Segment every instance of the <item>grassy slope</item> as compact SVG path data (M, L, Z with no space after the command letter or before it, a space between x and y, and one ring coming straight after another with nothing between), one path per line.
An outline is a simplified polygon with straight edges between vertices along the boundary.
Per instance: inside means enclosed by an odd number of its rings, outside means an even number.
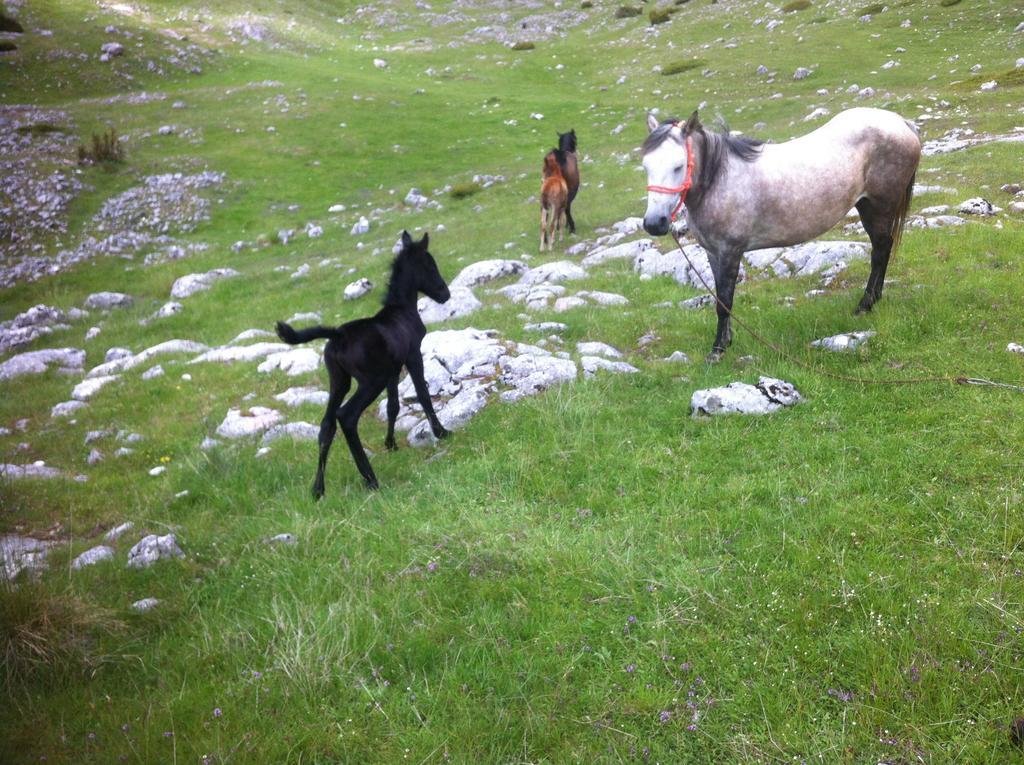
M45 671L10 685L0 722L0 760L18 762L198 761L225 762L612 762L645 756L661 762L850 761L1006 762L1011 756L1004 725L1024 708L1021 686L1021 401L1014 393L946 386L868 387L835 383L777 359L741 331L724 364L670 368L637 354L641 375L576 383L512 406L492 404L433 463L411 448L374 458L384 490L367 495L339 443L330 466L327 498L315 507L308 498L312 447L281 445L259 462L248 445L201 455L194 447L247 392L261 405L296 380L255 375L252 364L192 367L145 384L132 375L98 396L74 426L48 420L49 406L68 397L69 380L55 376L20 384L0 401L0 423L31 417L29 432L0 439L3 453L90 473L90 482L0 485L4 527L42 530L58 522L73 542L41 584L41 598L72 598L123 622L114 634L80 635L93 662L85 670ZM171 2L134 21L78 2L32 4L56 35L24 42L25 65L4 70L4 99L57 105L69 112L83 134L107 122L129 137L130 162L112 174L90 169L71 221L77 234L106 198L146 174L202 165L228 174L211 222L191 236L212 248L185 261L147 269L112 258L3 294L2 319L40 301L69 308L97 289L121 289L140 297L137 307L107 318L99 338L84 343L85 322L45 343L85 347L93 366L111 345L143 348L174 336L216 343L302 309L342 320L367 312L370 303L341 303L342 272L296 282L271 269L335 256L376 280L384 276L387 250L401 228L447 226L432 248L446 275L482 258L534 253L537 158L559 130L574 124L588 156L577 217L581 235L643 209L643 176L612 157L640 143L646 107L686 114L699 100L743 130L762 120L776 140L799 133L812 103L838 110L846 99L813 93L858 81L907 99L892 106L913 117L932 95L952 101L949 115L926 126L930 136L966 121L976 129L1006 130L1020 121L1014 87L986 95L954 84L976 60L1001 72L1020 54L1010 3L906 3L865 24L830 7L797 12L771 35L750 24L756 11L701 2L684 6L649 51L642 19L607 23L614 6L599 3L588 26L524 54L492 45L446 48L452 29L380 30L370 43L329 4L266 3L252 12L296 21L280 48L229 45L219 30L237 8L225 3L205 33ZM819 300L801 297L814 281L752 283L742 287L737 310L792 352L841 372L873 377L962 372L1019 381L1021 362L1002 349L1019 335L1021 225L1008 219L1001 231L983 223L955 231L909 232L890 273L897 281L871 317L849 316L867 267L852 267L849 288ZM148 45L166 25L191 32L220 50L203 74L154 79L130 56L115 66L189 104L106 107L94 101L126 87L104 64L60 68L31 61L34 46L99 46L107 22L142 32ZM682 349L697 359L710 342L714 316L648 307L692 294L667 281L640 282L623 263L594 270L585 287L620 291L633 301L628 310L579 309L568 314L567 342L595 338L629 350L647 330L662 336L651 357ZM794 381L810 401L791 411L764 419L690 420L686 404L694 388L754 377L758 371ZM107 565L69 575L65 563L124 518L137 523L118 555L145 529L176 528L189 557L142 573ZM1019 147L1006 143L924 161L922 180L958 189L917 203L955 202L1019 177ZM328 204L393 207L411 185L427 190L480 173L503 173L510 181L432 213L391 212L356 251L347 230L356 212L329 223ZM191 299L182 315L139 328L179 275L225 264L245 275ZM87 469L83 433L112 424L146 434L137 455ZM815 337L868 326L881 332L863 355L823 360L803 349ZM327 223L324 237L232 256L229 245L311 220ZM501 303L451 325L493 327L523 339L518 310ZM659 77L650 66L695 54L718 73ZM203 145L143 134L169 122L202 129ZM432 52L379 52L371 48L430 35ZM260 539L286 529L299 535L296 548L267 548ZM163 599L160 610L137 616L126 604L145 595ZM379 452L384 428L367 417L363 438ZM769 86L750 74L762 62L781 75ZM815 65L814 77L795 83L788 75L799 65ZM171 468L160 480L144 475L163 456ZM282 87L224 91L269 78ZM268 101L281 92L290 101L287 114ZM315 407L295 415L316 422Z

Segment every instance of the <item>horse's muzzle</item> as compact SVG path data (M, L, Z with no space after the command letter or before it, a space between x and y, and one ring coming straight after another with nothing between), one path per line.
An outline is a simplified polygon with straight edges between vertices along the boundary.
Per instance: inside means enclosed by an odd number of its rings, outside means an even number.
M662 236L668 233L670 228L670 222L667 216L662 215L654 217L645 217L643 223L643 227L646 232L655 236Z

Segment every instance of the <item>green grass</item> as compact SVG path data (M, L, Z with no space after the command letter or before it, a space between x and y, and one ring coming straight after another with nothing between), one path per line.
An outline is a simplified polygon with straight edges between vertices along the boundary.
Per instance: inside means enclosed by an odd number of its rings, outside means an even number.
M331 453L324 501L310 501L316 447L279 442L261 459L253 442L199 452L230 406L280 405L272 396L295 384L326 385L324 375L257 374L254 364L186 366L187 357L160 359L168 374L146 383L130 372L71 422L48 417L76 380L54 373L0 385L2 462L46 461L90 480L0 483L0 531L63 538L40 581L0 591L0 649L5 657L0 718L0 763L138 763L844 762L1015 763L1007 725L1024 711L1022 664L1024 489L1020 470L1021 394L959 385L873 386L834 382L774 354L741 330L722 364L670 366L658 360L678 349L699 360L711 345L715 314L653 307L698 294L667 279L639 280L628 262L611 262L570 287L623 293L630 305L530 315L566 321L565 347L598 339L622 349L640 374L581 380L512 405L495 400L439 450L383 450L384 426L368 414L360 428L383 489L365 492L341 440ZM0 74L2 101L60 108L78 137L115 129L127 146L125 163L80 168L83 190L70 207L69 234L44 241L47 253L76 244L103 203L151 174L205 168L226 173L226 183L210 192L212 219L181 239L210 246L187 259L149 268L114 256L0 293L0 321L41 302L68 309L102 288L131 292L135 307L90 317L27 347L82 347L92 368L112 345L138 350L175 337L216 344L299 311L319 310L330 324L372 313L400 230L430 230L432 251L446 277L483 258L575 259L536 252L538 169L558 130L577 129L582 160L576 243L645 208L645 176L637 171L645 112L726 114L732 127L780 141L801 133L808 105L825 103L836 113L850 82L890 94L869 102L914 117L932 107L924 139L967 124L980 133L1009 133L1021 117L1008 103L1014 39L1004 6L938 19L933 0L908 1L870 35L854 14L837 12L786 41L750 23L764 11L733 3L679 5L673 37L601 14L542 42L543 55L518 55L499 41L471 42L474 30L495 24L493 8L466 4L454 24L437 24L410 0L356 14L357 3L162 3L130 16L81 0L39 0L18 14L53 37L26 34ZM1021 384L1024 366L1005 346L1020 339L1022 219L1008 214L947 231L907 230L882 300L870 316L851 316L869 269L856 261L841 286L825 297L804 297L818 279L749 280L738 287L736 313L795 357L836 373L887 379L958 373ZM998 186L1019 179L1020 144L998 143L922 159L919 182L957 189L914 199L914 209L983 195L1008 208ZM808 400L769 417L692 420L687 407L693 390L764 374L791 380ZM243 273L187 300L182 314L142 326L179 276L224 265ZM528 343L521 308L476 288L486 307L442 328L487 327ZM138 572L124 567L128 548L146 532L175 531L187 557ZM86 432L110 426L144 434L134 454L86 465ZM168 28L211 50L198 75L171 66L159 77L145 63L172 55ZM68 563L124 519L136 527L115 544L117 561L74 572ZM860 355L826 356L807 348L812 339L857 328L879 331ZM129 30L143 47L106 65L96 60L108 24ZM247 12L268 19L273 44L231 42L229 25ZM762 60L779 73L814 64L813 84L781 77L770 92L751 73ZM106 105L107 97L134 90L167 93L164 102ZM343 285L363 275L379 285L368 299L341 301ZM321 223L325 235L279 243L278 230ZM414 185L443 207L411 212L401 202ZM155 133L168 122L198 131L201 143ZM896 69L878 71L896 45L915 52ZM353 221L382 209L366 237L349 236ZM143 596L161 599L158 609L138 614L128 605ZM316 423L323 412L308 404L287 416ZM294 548L262 542L283 530L298 536ZM505 5L511 24L542 11ZM467 181L479 173L506 177L488 189ZM305 280L273 270L312 264ZM661 339L639 351L637 339L651 331ZM28 134L65 127L39 119ZM975 58L997 74L970 76ZM356 274L316 264L333 257ZM996 93L976 92L990 78L1001 83ZM264 245L234 254L237 239Z
M791 0L791 1L782 6L782 11L788 13L807 9L813 5L809 0Z

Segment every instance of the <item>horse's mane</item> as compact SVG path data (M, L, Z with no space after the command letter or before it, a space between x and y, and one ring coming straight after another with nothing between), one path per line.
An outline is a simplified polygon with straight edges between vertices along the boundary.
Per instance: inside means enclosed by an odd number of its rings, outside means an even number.
M702 193L710 189L725 160L730 156L745 162L752 162L758 157L764 141L759 139L732 135L724 123L719 130L708 131L698 122L692 133L700 136L703 140L699 141L697 147L700 168L696 188ZM662 122L645 139L642 149L644 155L660 146L669 137L671 129L681 121L671 118Z
M419 242L414 242L409 246L403 248L393 260L391 266L391 272L386 293L382 303L386 305L403 305L408 299L410 292L414 294L416 281L414 275L418 260L412 256L419 246Z
M559 149L553 149L545 156L544 163L543 173L545 177L556 174L562 176L562 166L564 162L564 155Z

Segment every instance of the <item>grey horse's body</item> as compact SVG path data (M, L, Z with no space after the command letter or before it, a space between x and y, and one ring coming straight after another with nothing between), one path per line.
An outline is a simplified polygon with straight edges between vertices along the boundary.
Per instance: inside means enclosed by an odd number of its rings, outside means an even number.
M660 123L648 116L649 136L644 146L644 163L649 185L664 189L681 186L687 159L686 140L689 136L694 155L693 185L685 199L689 228L709 255L719 299L718 329L709 360L719 359L732 339L729 318L740 261L745 251L803 243L831 229L852 207L856 207L872 243L871 272L857 312L868 311L879 298L893 245L898 242L909 206L922 145L915 127L897 114L879 109L859 108L844 111L814 132L781 144L764 144L704 130L695 114L686 122L671 120ZM669 233L670 213L679 195L650 190L643 228L655 236Z

